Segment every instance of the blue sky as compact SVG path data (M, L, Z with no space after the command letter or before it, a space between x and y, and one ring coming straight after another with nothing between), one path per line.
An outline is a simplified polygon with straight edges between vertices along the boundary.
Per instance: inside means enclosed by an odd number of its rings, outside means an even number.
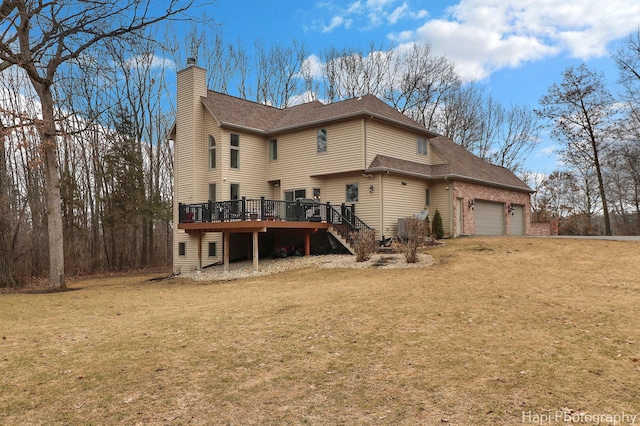
M257 40L286 44L295 39L303 43L313 55L330 46L368 49L371 42L378 45L430 42L437 53L444 54L456 63L458 72L463 78L479 80L488 92L507 106L511 104L525 104L535 108L540 98L551 84L560 82L564 68L585 62L594 69L604 72L614 91L618 73L608 54L631 32L640 27L640 1L636 0L430 0L276 0L272 1L250 0L217 0L206 8L206 14L221 25L226 41L241 40L247 47ZM537 172L551 172L556 166L553 151L555 143L543 135L538 147L531 155L528 168Z

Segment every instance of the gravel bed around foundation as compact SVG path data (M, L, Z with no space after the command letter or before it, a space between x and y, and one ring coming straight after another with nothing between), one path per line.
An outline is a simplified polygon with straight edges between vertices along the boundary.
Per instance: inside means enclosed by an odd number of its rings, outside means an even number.
M273 259L269 258L259 259L259 271L253 271L253 261L230 262L229 271L224 271L222 264L206 268L202 272L194 271L184 273L180 275L199 281L224 281L250 277L263 276L291 270L309 268L351 268L355 269L370 268L388 269L399 268L422 268L431 266L435 263L433 257L427 254L418 254L418 263L407 263L403 254L393 253L376 253L366 262L356 262L356 257L352 255L326 255L279 258Z

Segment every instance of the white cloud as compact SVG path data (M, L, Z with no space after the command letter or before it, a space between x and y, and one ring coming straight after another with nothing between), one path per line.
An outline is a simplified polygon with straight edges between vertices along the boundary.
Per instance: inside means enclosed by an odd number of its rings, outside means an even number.
M331 21L331 22L328 26L324 26L322 29L323 34L324 33L333 31L336 28L342 25L345 21L344 17L338 16L334 16Z
M402 31L402 32L391 34L388 38L392 41L400 43L412 42L414 39L415 33L412 31Z
M359 0L344 6L339 6L333 1L326 1L321 3L317 3L316 7L329 11L331 15L331 19L328 25L319 25L323 33L330 32L340 27L348 28L352 26L360 30L367 30L380 27L386 23L390 25L395 25L404 18L423 19L429 14L426 10L412 10L407 1L400 2L399 0Z
M416 12L412 12L412 17L415 19L421 19L425 18L429 15L428 11L424 10L420 10Z
M130 68L147 67L151 69L175 68L175 65L172 60L156 55L152 53L145 54L131 57L127 60L127 64Z
M389 38L398 41L415 41L430 42L436 50L446 55L458 65L458 71L467 79L483 79L500 68L516 68L527 62L541 59L562 53L585 60L606 55L608 43L624 37L637 27L640 14L640 3L636 0L609 0L605 2L594 0L489 0L462 0L457 4L449 8L446 17L428 21L413 31L413 38L406 32L390 34Z
M306 58L302 66L302 68L306 70L310 75L317 79L322 78L324 65L321 60L317 55L313 54Z
M405 2L403 4L395 9L387 18L388 22L393 25L397 23L397 22L408 10L408 6Z
M536 153L536 157L547 156L552 155L559 149L558 145L550 145L539 150L537 154Z
M452 61L456 63L459 74L466 79L484 79L492 72L498 69L509 67L514 68L527 61L539 59L557 53L557 48L546 45L534 37L516 34L505 35L485 27L475 27L456 22L452 22L441 20L433 20L428 22L416 31L416 39L428 41L439 51L447 55Z

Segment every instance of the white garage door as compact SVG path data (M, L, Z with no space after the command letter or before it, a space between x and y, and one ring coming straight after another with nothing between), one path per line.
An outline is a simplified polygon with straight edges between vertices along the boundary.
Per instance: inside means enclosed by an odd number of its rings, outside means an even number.
M503 203L496 203L476 200L474 209L475 223L475 235L503 235L505 231L504 222L505 208Z
M510 235L520 236L524 235L524 206L520 205L512 205L512 215L510 219Z

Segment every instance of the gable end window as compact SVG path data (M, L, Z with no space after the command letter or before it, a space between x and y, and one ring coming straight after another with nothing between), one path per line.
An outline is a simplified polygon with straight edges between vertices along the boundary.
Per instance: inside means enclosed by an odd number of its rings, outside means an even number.
M326 152L327 150L327 130L325 129L318 129L317 132L317 152L319 153Z
M417 153L423 155L427 155L428 153L428 143L426 138L418 138L417 141Z
M236 134L230 134L230 168L239 168L239 141L240 137Z
M209 168L213 169L216 168L217 162L216 147L216 143L215 138L211 135L209 135Z
M358 185L357 183L355 184L347 184L346 187L346 193L345 200L347 203L352 202L358 202Z
M277 146L277 139L271 139L269 142L269 160L273 161L278 159Z

